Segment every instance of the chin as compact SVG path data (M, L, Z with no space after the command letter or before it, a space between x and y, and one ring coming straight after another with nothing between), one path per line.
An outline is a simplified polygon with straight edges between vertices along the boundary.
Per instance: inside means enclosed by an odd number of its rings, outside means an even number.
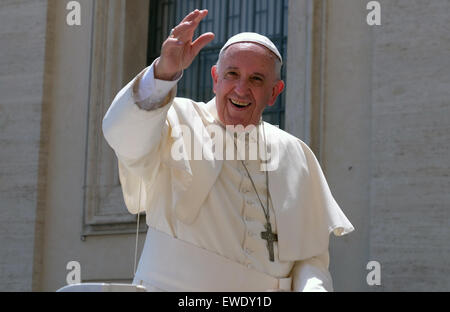
M250 123L243 120L241 120L233 118L229 118L225 124L228 125L238 126L241 125L245 127L250 124Z
M233 126L241 125L245 127L250 124L253 124L249 120L248 121L248 116L244 116L242 118L236 117L228 116L225 118L227 122L225 123L228 125L235 125Z

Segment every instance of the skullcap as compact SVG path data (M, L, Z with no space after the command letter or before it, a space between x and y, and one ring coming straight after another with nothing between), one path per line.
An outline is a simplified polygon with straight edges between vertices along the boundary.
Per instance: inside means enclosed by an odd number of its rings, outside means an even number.
M280 53L277 48L271 40L265 36L261 35L257 33L249 32L243 32L236 35L235 35L228 40L222 48L220 52L221 53L231 45L236 43L245 42L257 43L265 47L271 51L278 57L282 64L282 57Z

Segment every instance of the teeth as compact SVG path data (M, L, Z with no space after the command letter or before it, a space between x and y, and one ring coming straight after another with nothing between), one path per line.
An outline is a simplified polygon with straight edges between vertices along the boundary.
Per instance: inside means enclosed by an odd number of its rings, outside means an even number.
M251 104L249 103L251 102L242 102L235 100L230 99L232 103L238 106L245 107Z

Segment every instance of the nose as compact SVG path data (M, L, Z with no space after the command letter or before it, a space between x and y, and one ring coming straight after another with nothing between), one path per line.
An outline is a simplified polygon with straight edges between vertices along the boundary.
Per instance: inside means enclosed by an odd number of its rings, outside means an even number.
M245 79L239 79L236 84L235 88L235 92L240 96L244 96L247 95L249 88L248 81Z

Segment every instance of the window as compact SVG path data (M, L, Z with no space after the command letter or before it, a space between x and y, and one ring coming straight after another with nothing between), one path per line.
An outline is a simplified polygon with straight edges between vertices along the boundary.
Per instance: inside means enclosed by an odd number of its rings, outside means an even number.
M149 32L147 62L149 66L160 54L160 47L172 28L178 24L187 14L197 8L210 10L208 16L202 21L196 34L212 31L216 36L213 42L204 48L186 71L178 86L178 96L191 98L198 101L207 102L214 96L212 90L212 82L209 69L216 63L220 49L230 37L237 33L246 31L257 32L270 38L278 48L286 64L287 38L287 18L288 0L158 0L150 0L150 7ZM274 106L266 108L263 115L264 120L284 129L285 93L283 92ZM285 69L283 65L282 78L285 79Z

